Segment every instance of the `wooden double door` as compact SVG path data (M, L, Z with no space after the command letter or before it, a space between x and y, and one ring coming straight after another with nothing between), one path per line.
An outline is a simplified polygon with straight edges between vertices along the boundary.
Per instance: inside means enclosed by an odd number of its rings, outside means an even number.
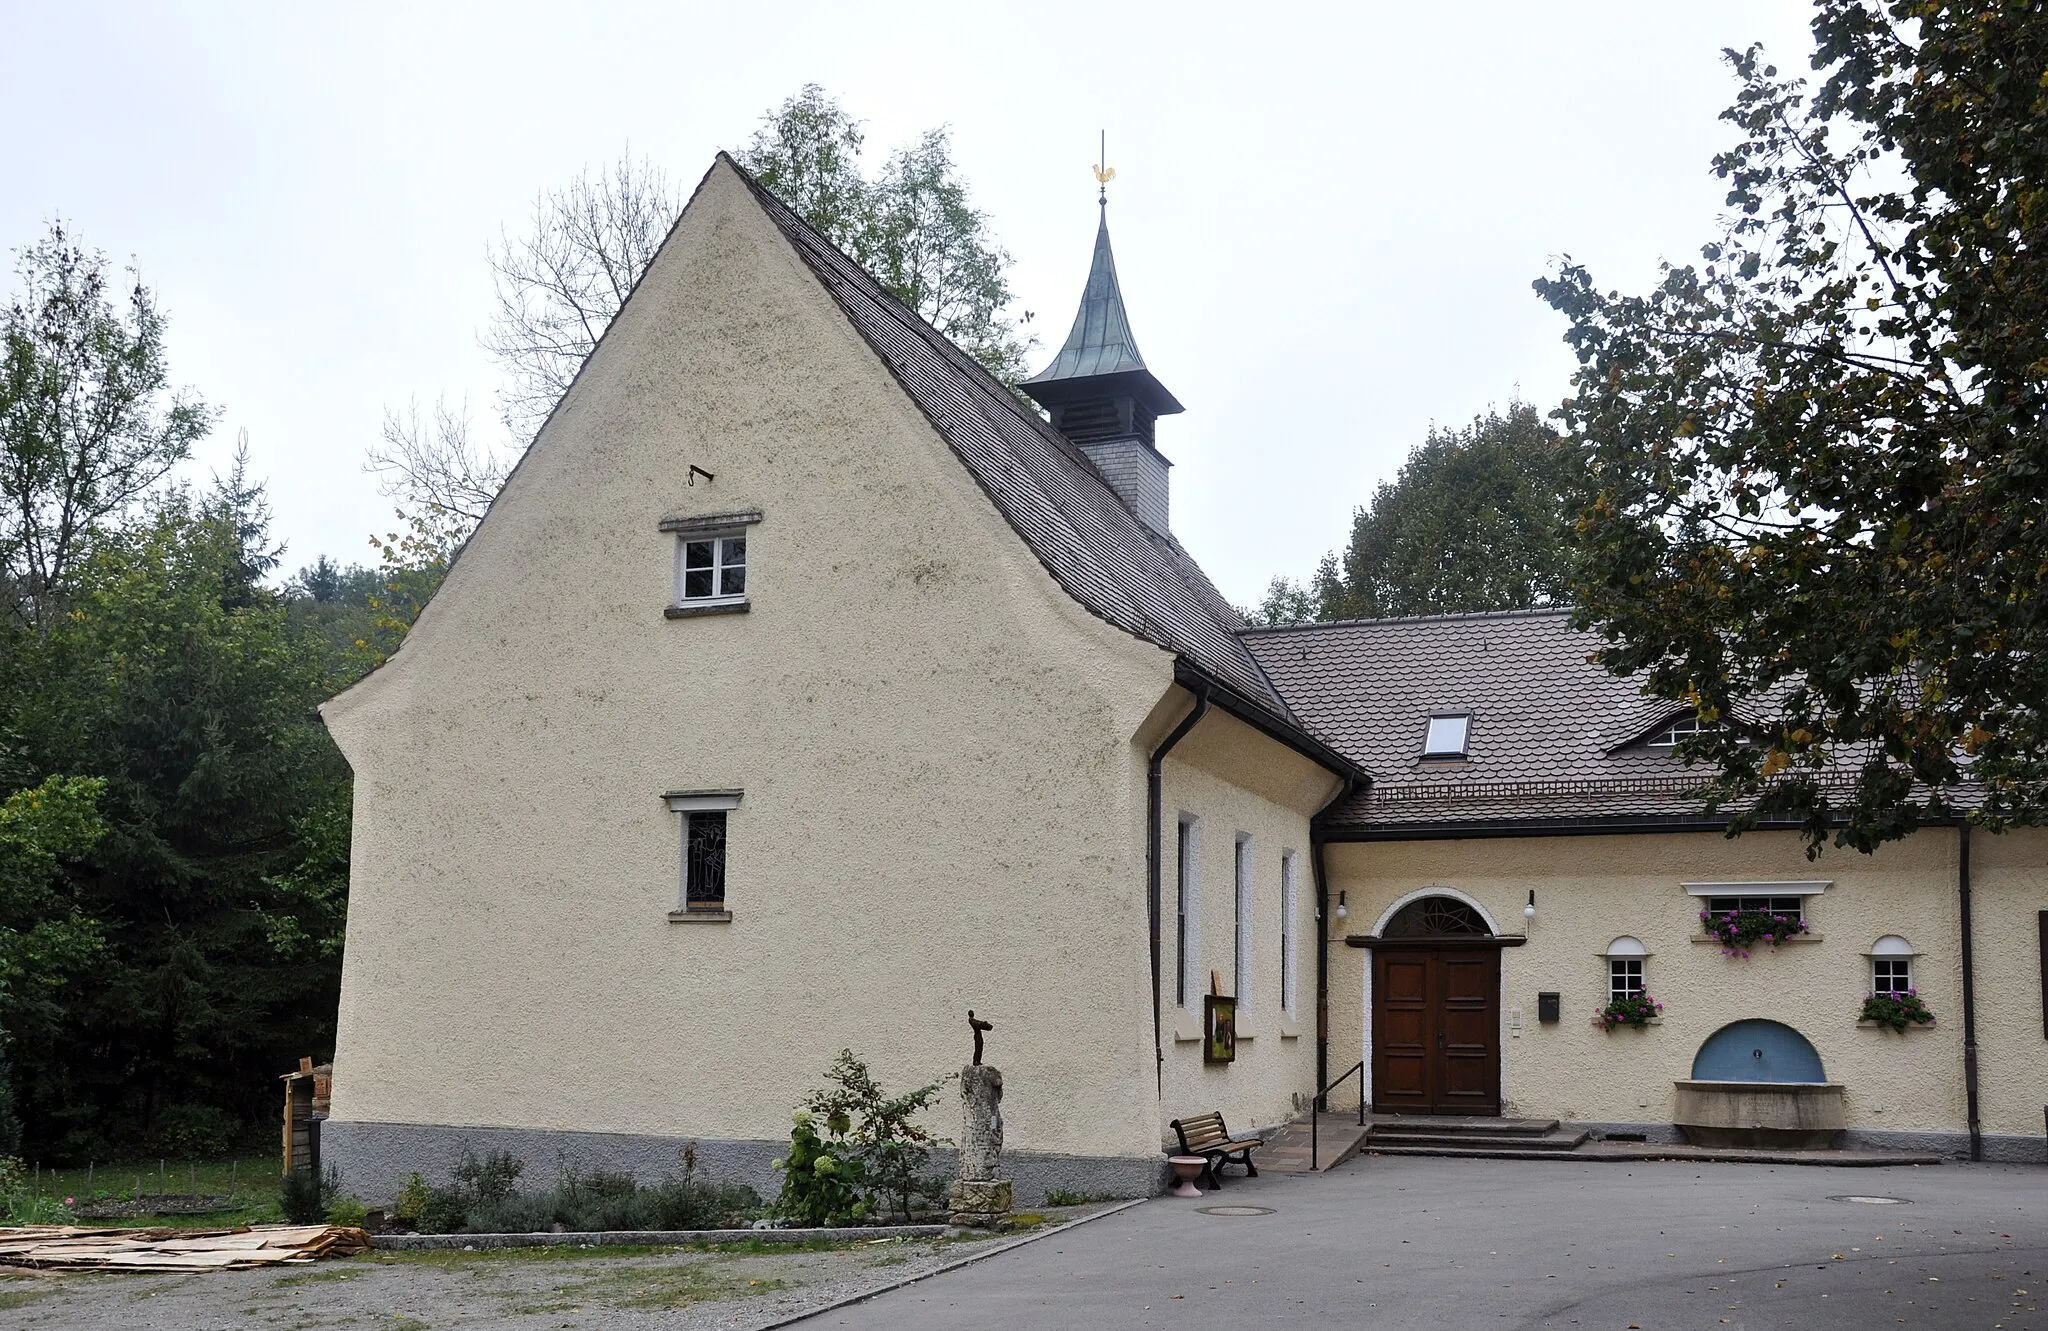
M1500 955L1499 947L1411 946L1373 951L1373 1111L1387 1113L1493 1116L1500 1114Z

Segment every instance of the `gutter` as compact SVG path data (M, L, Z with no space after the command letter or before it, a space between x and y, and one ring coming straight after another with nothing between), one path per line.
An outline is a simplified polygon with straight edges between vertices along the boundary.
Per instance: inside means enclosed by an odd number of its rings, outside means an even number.
M1209 698L1221 710L1330 771L1359 784L1369 783L1372 778L1368 772L1351 759L1256 704L1242 693L1182 658L1176 658L1173 681L1193 693Z
M1959 896L1964 1038L1964 1069L1967 1123L1972 1161L1983 1160L1981 1123L1979 1113L1979 1081L1974 982L1974 947L1972 918L1971 847L1971 825L1966 821L1959 823L1958 891Z
M1161 939L1162 905L1161 897L1162 767L1164 758L1202 719L1211 706L1207 683L1198 682L1195 687L1196 705L1149 756L1147 774L1148 819L1147 866L1148 913L1150 924L1150 964L1152 988L1152 1023L1154 1028L1156 1096L1163 1102L1163 1045L1161 983L1162 975Z
M1311 860L1317 895L1316 919L1318 927L1316 1025L1316 1084L1318 1089L1312 1099L1311 1113L1323 1110L1328 1077L1329 1023L1328 1018L1328 963L1329 947L1327 875L1325 861L1326 829L1320 824L1324 814L1354 793L1360 783L1347 773L1338 791L1310 818Z

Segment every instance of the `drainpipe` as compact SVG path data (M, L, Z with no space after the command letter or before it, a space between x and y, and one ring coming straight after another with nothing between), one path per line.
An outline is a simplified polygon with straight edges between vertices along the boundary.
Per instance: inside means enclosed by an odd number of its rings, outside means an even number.
M1971 845L1971 825L1965 821L1960 825L1958 873L1964 1038L1964 1066L1967 1122L1970 1142L1970 1160L1982 1161L1982 1137L1979 1113L1979 1085L1974 993L1974 955L1970 861Z
M1196 684L1196 706L1150 755L1147 774L1148 812L1147 875L1153 1022L1154 1029L1156 1094L1163 1102L1163 1047L1161 989L1161 838L1162 764L1165 757L1200 721L1210 707L1207 684Z
M1358 782L1347 774L1337 793L1311 816L1312 871L1315 877L1318 907L1316 918L1318 927L1316 1024L1317 1028L1316 1091L1312 1099L1312 1111L1323 1110L1328 1076L1328 976L1327 875L1325 863L1325 840L1320 822L1324 813L1354 792Z

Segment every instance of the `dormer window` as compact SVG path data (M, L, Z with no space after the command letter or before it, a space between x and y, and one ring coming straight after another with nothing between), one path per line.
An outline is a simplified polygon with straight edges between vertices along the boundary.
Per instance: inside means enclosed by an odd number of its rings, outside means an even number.
M1652 748L1671 748L1684 741L1716 731L1720 727L1703 722L1696 714L1675 720L1667 727L1644 741L1645 745Z
M1469 713L1459 712L1432 713L1428 719L1422 754L1422 759L1465 759L1468 755Z

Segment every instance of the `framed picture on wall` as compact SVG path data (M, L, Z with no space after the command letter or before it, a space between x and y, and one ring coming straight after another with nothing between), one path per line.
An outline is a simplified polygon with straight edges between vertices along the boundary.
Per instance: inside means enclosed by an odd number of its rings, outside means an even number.
M1234 996L1211 994L1204 999L1204 1063L1234 1063L1236 1038L1235 1027L1236 1001Z

